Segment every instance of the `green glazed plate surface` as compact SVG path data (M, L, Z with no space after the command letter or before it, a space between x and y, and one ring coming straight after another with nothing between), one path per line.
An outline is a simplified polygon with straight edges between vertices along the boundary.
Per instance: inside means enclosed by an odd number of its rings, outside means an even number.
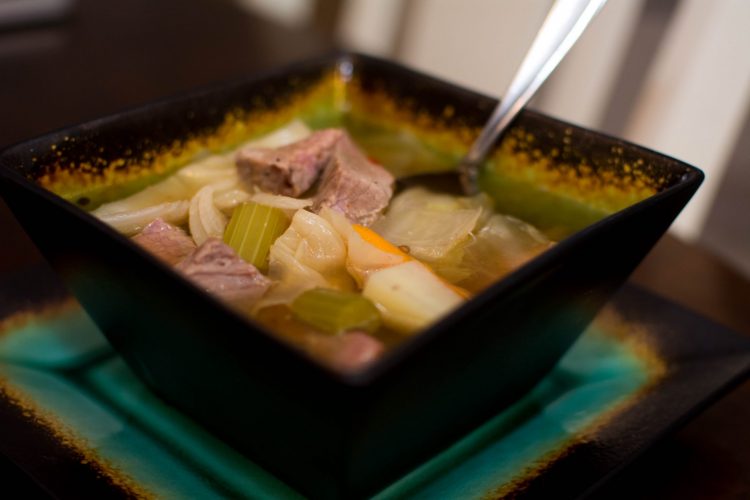
M6 328L0 337L0 403L2 424L53 435L53 444L41 452L77 461L89 470L78 478L82 491L95 482L106 481L112 490L142 498L300 498L298 493L207 432L154 395L109 348L97 329L77 306L68 302L49 307L45 315L30 315L23 321L4 321ZM665 336L666 327L646 313L642 319L632 317L633 304L643 299L644 293L627 289L607 308L547 377L519 401L436 456L378 493L376 499L415 498L490 498L521 495L544 484L553 469L575 458L590 442L604 442L626 422L638 419L644 405L675 398L664 393L679 379L681 347ZM734 368L724 364L724 372L702 393L703 398L745 373L750 365L750 350L745 343L745 358L735 356ZM54 483L54 469L43 471L32 466L29 472L39 484ZM678 399L676 410L695 407L695 401ZM653 427L643 429L640 446L647 446ZM11 459L22 451L2 448ZM620 461L628 460L626 449L621 451ZM8 409L21 409L13 419ZM58 491L59 496L68 497L68 491Z

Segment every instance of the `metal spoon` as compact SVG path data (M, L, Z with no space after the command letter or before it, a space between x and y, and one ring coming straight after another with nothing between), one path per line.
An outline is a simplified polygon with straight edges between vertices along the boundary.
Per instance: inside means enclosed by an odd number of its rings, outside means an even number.
M556 0L550 10L525 57L512 80L482 131L458 166L458 172L463 192L468 195L474 195L479 191L477 181L480 165L498 138L528 102L575 43L606 0ZM411 184L416 183L416 178L434 174L424 174L401 180Z

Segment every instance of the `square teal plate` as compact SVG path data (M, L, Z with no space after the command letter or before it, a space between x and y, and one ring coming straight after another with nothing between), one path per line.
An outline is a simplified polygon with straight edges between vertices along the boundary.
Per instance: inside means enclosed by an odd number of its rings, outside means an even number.
M553 371L522 399L374 496L379 499L408 498L576 498L590 492L666 433L711 403L750 373L750 341L644 290L627 285L621 290ZM65 498L300 498L300 494L225 444L151 393L119 358L80 307L65 292L52 273L39 265L0 276L0 296L16 297L0 311L0 451L8 460L4 474L18 477L23 470L31 479L24 484L36 493ZM37 284L19 288L21 282Z

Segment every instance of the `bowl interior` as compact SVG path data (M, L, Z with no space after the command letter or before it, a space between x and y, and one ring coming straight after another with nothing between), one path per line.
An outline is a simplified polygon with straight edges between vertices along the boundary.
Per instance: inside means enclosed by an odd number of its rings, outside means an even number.
M298 117L314 129L336 126L346 127L366 153L398 175L454 169L479 131L496 101L410 71L361 56L344 56L323 62L310 63L253 82L200 92L87 124L74 134L62 132L32 144L33 160L19 167L26 177L86 210L136 191L170 173L195 158L208 153L225 151ZM532 223L554 240L560 240L601 219L679 183L691 169L684 164L604 136L526 110L504 136L484 164L479 184L494 200L497 210Z

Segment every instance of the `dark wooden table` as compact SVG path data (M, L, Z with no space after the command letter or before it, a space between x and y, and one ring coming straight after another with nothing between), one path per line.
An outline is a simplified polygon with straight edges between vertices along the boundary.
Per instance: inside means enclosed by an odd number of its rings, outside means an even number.
M194 0L114 0L108 1L80 0L65 22L0 33L0 147L57 128L103 115L179 91L229 79L318 54L332 48L324 37L311 31L285 29L249 16L228 1ZM745 383L676 433L654 447L594 495L598 498L738 499L750 497L750 383ZM737 331L750 335L750 283L708 252L667 236L658 244L633 276L634 281ZM41 258L0 201L0 273ZM0 477L30 488L18 478L11 465L0 463Z

